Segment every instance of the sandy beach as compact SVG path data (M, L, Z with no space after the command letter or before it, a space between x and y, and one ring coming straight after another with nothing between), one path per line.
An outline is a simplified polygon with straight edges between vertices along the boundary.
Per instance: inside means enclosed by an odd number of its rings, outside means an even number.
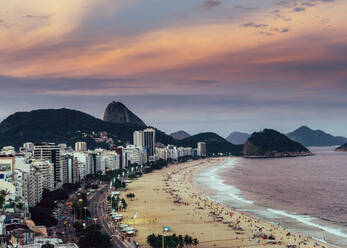
M135 227L138 231L137 235L134 239L143 247L149 247L146 242L147 236L152 233L161 234L164 226L170 226L170 230L169 235L175 233L185 235L187 234L198 239L200 243L198 247L284 247L290 244L294 244L298 247L330 247L313 239L296 234L291 233L277 225L272 224L251 215L242 213L226 207L221 204L208 200L198 187L193 181L193 175L206 168L217 165L227 158L215 158L188 162L180 164L171 165L164 169L147 174L129 184L127 191L122 193L122 197L126 198L125 194L130 193L134 193L136 197L133 201L128 200L128 207L126 212L122 213L125 217L123 222ZM269 239L263 239L263 236L268 237L273 236L275 244L269 244ZM133 218L135 212L137 217Z

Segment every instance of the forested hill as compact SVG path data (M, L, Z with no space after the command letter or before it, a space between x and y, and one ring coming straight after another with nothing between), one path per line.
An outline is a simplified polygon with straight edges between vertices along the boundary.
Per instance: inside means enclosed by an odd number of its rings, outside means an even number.
M99 147L104 148L109 148L109 142L111 138L115 145L123 145L132 143L133 133L136 130L142 130L146 127L129 123L125 124L121 124L103 121L88 114L78 111L64 108L62 109L41 109L28 112L18 112L6 118L0 125L0 147L11 145L18 149L24 142L46 142L65 143L72 147L76 141L84 141L88 142L88 147L91 149ZM238 146L233 145L214 133L205 133L192 136L183 140L177 140L161 131L156 128L156 140L165 145L170 144L184 146L190 146L195 148L198 142L203 141L207 143L207 153L230 152L233 154L240 154L242 149ZM107 132L107 138L100 136L99 132Z
M299 143L291 140L283 134L271 129L266 129L261 132L256 132L252 134L245 144L243 150L243 155L246 157L282 157L287 156L291 157L292 156L311 155L311 152L305 147Z

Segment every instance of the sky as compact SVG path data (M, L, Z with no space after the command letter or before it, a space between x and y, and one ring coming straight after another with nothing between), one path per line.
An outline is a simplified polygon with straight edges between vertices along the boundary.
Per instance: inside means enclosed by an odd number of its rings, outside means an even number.
M213 131L225 137L232 131L252 132L266 128L272 128L285 133L305 125L337 135L347 136L347 31L346 0L112 0L26 0L3 0L0 14L0 120L17 111L26 111L43 108L68 108L81 110L101 119L108 102L121 101L149 125L154 126L168 133L179 130L184 130L192 134L208 131Z

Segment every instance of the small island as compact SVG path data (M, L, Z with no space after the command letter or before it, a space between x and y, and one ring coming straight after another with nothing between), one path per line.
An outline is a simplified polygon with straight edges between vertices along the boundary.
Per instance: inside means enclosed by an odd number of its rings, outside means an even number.
M309 156L313 155L310 150L305 147L297 142L293 141L283 134L274 130L270 129L265 129L261 132L256 132L252 134L245 144L243 150L243 156L247 158L269 158L290 157L305 156Z
M347 152L347 143L343 145L336 148L335 151L342 151Z

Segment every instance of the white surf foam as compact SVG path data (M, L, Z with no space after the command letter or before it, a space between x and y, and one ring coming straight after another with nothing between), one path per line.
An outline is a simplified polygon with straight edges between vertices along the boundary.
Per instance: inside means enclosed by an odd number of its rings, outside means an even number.
M275 219L279 217L285 217L293 219L300 223L322 230L330 234L343 238L347 238L347 234L340 229L335 228L327 226L324 226L314 222L315 218L308 216L299 215L293 214L288 213L284 211L269 208L265 209L250 209L255 207L254 201L248 200L242 197L242 191L235 187L231 185L225 184L223 179L218 175L220 170L229 169L236 165L238 161L238 158L233 158L226 161L220 165L208 169L204 171L195 177L195 180L210 188L215 191L215 195L209 196L210 199L215 200L219 202L224 202L230 200L235 204L235 202L242 203L241 206L233 206L238 208L243 207L242 211L248 212L252 212L260 216L264 217L268 219ZM247 206L251 208L247 210Z
M231 185L225 184L223 179L218 176L218 172L223 169L229 169L236 165L238 158L233 158L226 161L219 166L212 167L202 172L202 173L195 177L195 180L207 186L216 192L216 194L210 197L214 199L218 198L219 201L223 201L234 200L240 202L244 204L253 204L253 201L245 199L241 197L241 190Z
M277 210L269 208L267 210L278 215L279 215L290 218L295 219L295 220L308 226L311 226L319 229L331 234L347 239L347 234L345 233L340 229L338 229L326 226L321 225L314 222L313 221L315 218L309 216L305 216L287 213L287 212L281 210Z

